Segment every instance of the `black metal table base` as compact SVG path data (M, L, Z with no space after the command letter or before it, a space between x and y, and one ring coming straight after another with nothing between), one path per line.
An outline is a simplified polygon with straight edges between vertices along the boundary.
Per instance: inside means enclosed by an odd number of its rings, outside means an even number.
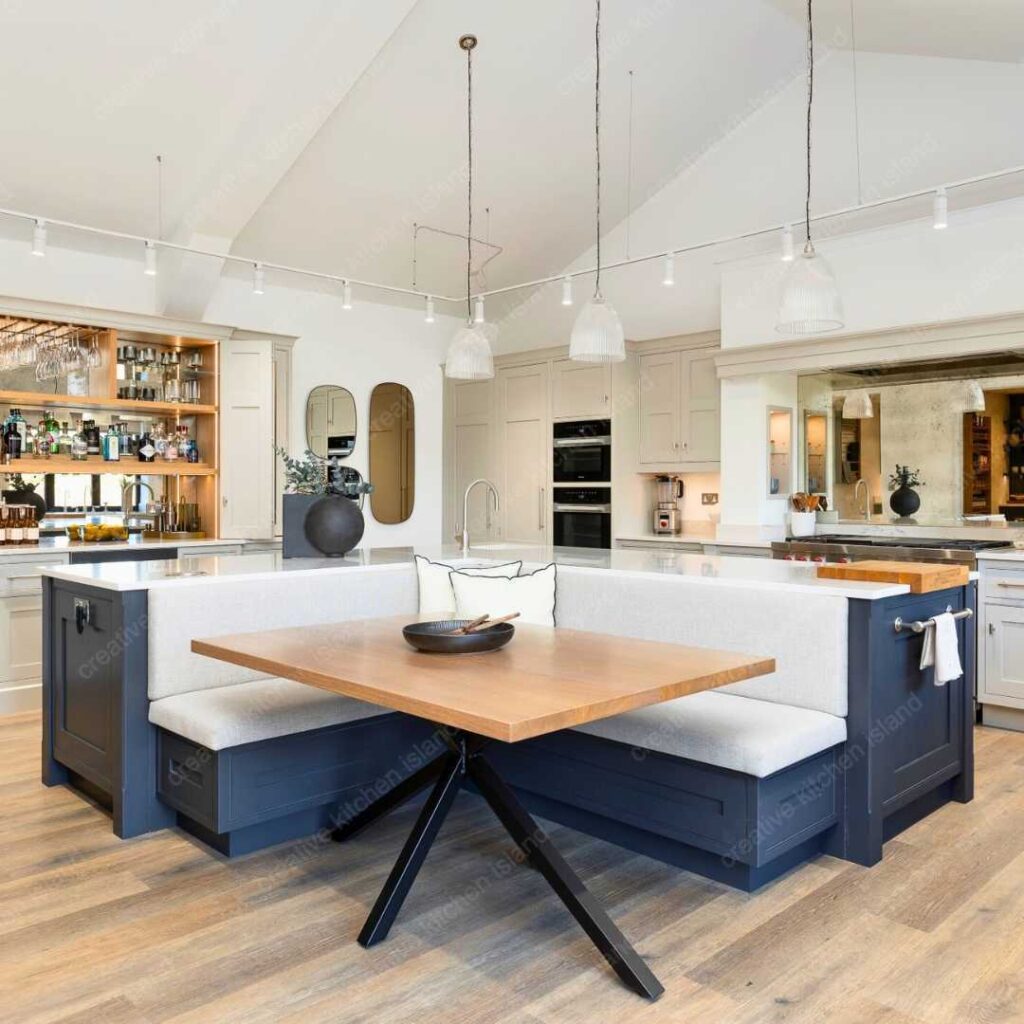
M532 867L542 874L624 983L640 995L655 1001L663 992L663 986L558 851L481 752L488 740L468 733L445 731L451 751L415 773L357 815L337 828L331 836L337 841L347 840L433 783L433 788L357 940L366 948L385 939L465 779L473 782Z

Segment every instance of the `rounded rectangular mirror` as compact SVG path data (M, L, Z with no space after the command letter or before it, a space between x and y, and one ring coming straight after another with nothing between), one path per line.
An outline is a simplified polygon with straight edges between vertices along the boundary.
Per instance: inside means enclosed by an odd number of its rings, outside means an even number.
M413 396L407 387L394 383L383 383L376 386L371 395L369 413L369 482L375 486L370 498L371 513L378 522L386 524L404 523L411 515L415 498L415 429Z
M307 448L321 458L347 458L355 449L357 428L355 403L352 394L341 386L322 385L313 389L307 398L306 419Z

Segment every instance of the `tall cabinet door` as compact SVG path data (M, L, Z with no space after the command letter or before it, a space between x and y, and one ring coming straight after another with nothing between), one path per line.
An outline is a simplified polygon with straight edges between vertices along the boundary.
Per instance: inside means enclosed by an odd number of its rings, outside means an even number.
M548 515L551 499L548 486L551 443L548 407L549 367L545 363L499 370L496 377L498 392L498 453L501 470L500 490L503 540L546 544Z
M680 461L680 352L668 352L640 355L640 459L640 463L663 463Z
M986 604L985 617L987 628L983 641L986 645L984 680L979 689L983 697L995 698L995 702L1024 707L1024 607L1015 607Z
M714 356L680 352L680 436L681 458L687 462L718 462L720 458L720 387L717 375Z
M602 419L610 416L611 402L611 365L606 363L581 363L566 359L555 361L552 366L552 418L557 419Z
M493 440L494 399L495 385L492 380L455 382L452 386L451 395L453 415L453 437L455 528L456 536L461 537L465 488L474 480L481 478L490 479L498 486ZM497 514L489 491L481 485L470 494L468 522L470 534L473 539L494 539L497 535Z
M264 339L232 339L221 344L220 361L220 427L221 537L267 539L273 537L275 504L274 485L274 418L273 363L271 345Z

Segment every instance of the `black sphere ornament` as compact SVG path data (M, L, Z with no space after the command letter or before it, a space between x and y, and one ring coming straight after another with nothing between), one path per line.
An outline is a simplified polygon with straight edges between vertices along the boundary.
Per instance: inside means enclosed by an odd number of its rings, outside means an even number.
M305 536L311 545L327 557L340 557L357 546L362 537L365 525L363 515L356 502L346 497L328 494L317 501L308 511L304 525Z

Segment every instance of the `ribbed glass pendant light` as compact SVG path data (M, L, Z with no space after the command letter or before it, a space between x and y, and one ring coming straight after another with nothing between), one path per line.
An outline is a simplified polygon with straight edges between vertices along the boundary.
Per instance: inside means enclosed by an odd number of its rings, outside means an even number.
M849 393L844 399L841 412L841 419L866 419L873 418L874 412L872 400L869 393L863 389Z
M467 186L467 236L466 290L467 320L466 325L459 329L450 344L445 363L445 377L466 380L488 379L494 377L494 367L491 346L497 335L497 326L484 322L482 299L478 305L478 318L474 318L471 290L472 234L473 219L472 214L473 153L472 142L472 52L479 40L473 35L463 35L459 40L459 46L467 55L467 111L468 163Z
M844 326L842 302L834 275L827 262L815 251L811 237L810 220L811 176L811 138L814 72L813 21L813 0L807 0L807 47L808 69L806 149L805 242L803 250L791 263L784 278L776 325L776 330L783 333L812 334L838 330Z
M604 300L600 288L601 262L601 160L600 137L600 38L601 0L596 0L595 42L595 132L596 178L596 271L595 292L593 298L583 306L574 324L570 341L570 360L584 362L619 362L625 359L624 331L618 316L613 307Z

